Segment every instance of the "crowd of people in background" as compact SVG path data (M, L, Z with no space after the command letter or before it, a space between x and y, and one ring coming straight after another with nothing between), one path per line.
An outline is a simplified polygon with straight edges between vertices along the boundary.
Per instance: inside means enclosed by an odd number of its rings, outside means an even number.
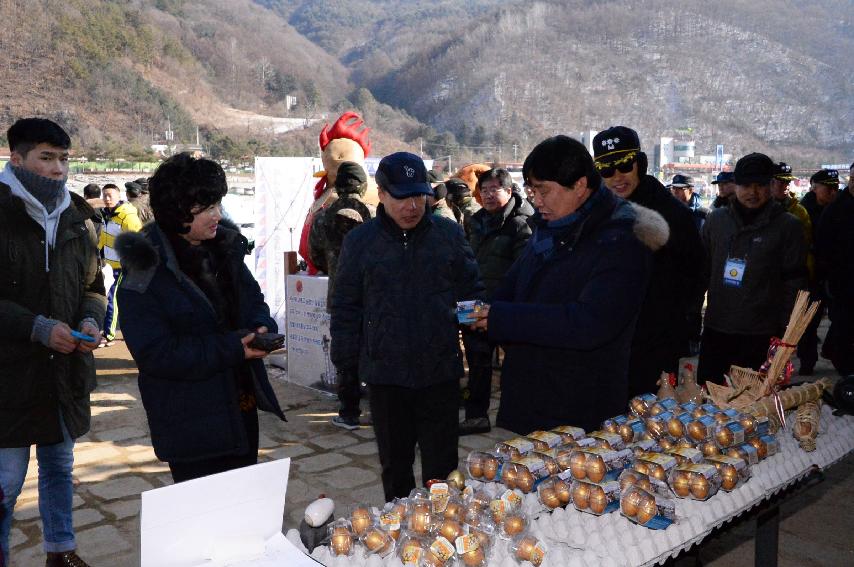
M623 410L631 396L653 390L662 373L678 373L680 359L697 354L699 382L723 380L731 365L757 368L765 361L772 338L782 336L797 290L807 290L828 309L831 325L818 351L818 316L798 346L801 376L812 375L820 353L843 375L854 373L854 163L844 190L837 170L821 169L810 178L811 191L798 201L789 190L792 168L759 152L746 155L712 181L719 191L710 208L702 207L691 177L677 174L666 187L652 175L637 132L619 125L595 135L592 155L582 143L563 135L541 141L524 160L521 189L502 166L481 169L474 184L427 169L421 157L402 151L382 158L375 175L379 205L375 208L364 200L369 177L359 163L343 162L327 179L336 199L312 211L309 262L329 279L331 354L337 373L340 407L334 426L359 428L361 384L366 384L386 500L407 495L416 485L413 470L416 446L420 450L423 480L446 477L458 464L458 436L488 431L494 367L502 352L497 425L521 434L566 424L592 429ZM242 261L251 249L247 239L224 220L221 201L227 191L225 173L216 162L180 153L163 162L151 178L125 183L125 201L117 184L85 186L82 198L66 189L70 137L52 120L30 118L17 121L7 132L12 157L0 177L0 381L0 566L8 555L12 515L26 475L31 447L35 444L47 566L87 566L77 554L72 519L73 443L90 429L89 395L95 387L94 348L111 345L119 325L139 371L139 387L156 456L168 464L175 483L257 463L259 408L286 420L261 361L268 353L255 339L277 328L258 285ZM478 300L470 321L458 321L457 303ZM102 269L114 276L106 290Z

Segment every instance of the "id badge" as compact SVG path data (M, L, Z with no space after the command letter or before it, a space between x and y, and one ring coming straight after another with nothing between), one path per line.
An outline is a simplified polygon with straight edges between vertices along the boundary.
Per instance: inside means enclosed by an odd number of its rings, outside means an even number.
M746 267L746 260L730 258L726 261L723 277L723 285L734 287L741 287Z

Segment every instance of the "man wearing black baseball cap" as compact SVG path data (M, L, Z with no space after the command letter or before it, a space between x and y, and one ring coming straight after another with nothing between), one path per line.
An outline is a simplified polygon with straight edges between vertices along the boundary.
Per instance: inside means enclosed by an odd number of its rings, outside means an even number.
M818 272L826 275L831 324L822 352L829 357L840 374L845 375L854 373L854 188L849 177L848 187L842 191L837 191L834 201L828 204L821 216L816 234L816 253L818 264ZM828 185L832 189L837 188L839 183L839 175L837 170L822 170L812 177L814 185ZM854 174L854 163L849 170Z
M331 356L336 368L355 373L370 386L369 397L386 501L407 496L415 484L412 468L416 443L420 447L423 480L443 479L457 467L459 388L463 369L455 304L460 301L481 299L483 292L477 262L459 224L428 213L426 198L432 191L423 161L413 153L399 152L382 158L375 175L380 203L376 217L347 233L340 254L331 312Z
M667 244L653 254L653 266L650 282L638 320L632 344L629 371L629 387L631 396L654 390L662 371L673 372L678 370L679 358L689 354L690 338L699 334L697 318L690 315L702 305L701 267L703 262L703 250L698 230L690 210L681 203L654 177L647 174L647 156L642 150L637 132L625 126L615 126L598 133L593 140L595 166L604 183L615 195L658 212L668 224L670 235Z
M707 306L698 369L698 380L722 382L731 365L756 369L765 361L771 337L782 335L798 290L807 288L806 244L800 223L771 198L771 181L775 171L775 163L765 154L753 153L738 159L734 174L736 186L735 197L729 204L710 213L703 228L703 242L706 249L705 280L708 287Z
M727 206L730 198L735 192L734 172L725 172L723 171L718 173L715 180L710 183L718 186L718 193L711 207L715 209Z

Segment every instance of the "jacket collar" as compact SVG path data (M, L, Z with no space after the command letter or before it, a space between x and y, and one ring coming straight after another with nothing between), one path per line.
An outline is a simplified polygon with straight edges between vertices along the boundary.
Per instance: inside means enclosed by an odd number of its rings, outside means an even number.
M394 239L400 241L410 240L414 236L423 232L433 224L432 211L425 204L425 213L417 225L413 228L407 231L402 230L391 217L386 213L382 204L378 204L376 211L376 215L383 230Z

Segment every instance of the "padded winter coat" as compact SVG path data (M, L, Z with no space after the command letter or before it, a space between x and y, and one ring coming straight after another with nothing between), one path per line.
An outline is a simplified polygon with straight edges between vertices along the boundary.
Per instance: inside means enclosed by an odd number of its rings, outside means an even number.
M481 299L483 291L477 264L461 227L456 223L426 212L417 226L409 231L402 231L379 205L377 217L349 232L344 241L339 261L331 314L331 355L333 363L340 369L358 369L358 376L367 383L421 388L462 377L463 372L456 308L457 301Z
M172 462L190 461L249 452L249 446L240 412L237 369L247 364L252 375L258 408L285 419L271 386L262 360L245 361L240 333L220 327L215 309L207 297L180 268L171 245L157 223L153 221L137 233L124 233L116 240L125 276L119 287L120 322L127 345L139 369L139 389L147 415L155 454L161 461ZM241 329L253 330L265 325L270 333L278 329L257 283L243 262L249 242L237 232L220 226L213 243L223 250L232 289L236 291Z
M75 351L66 355L51 350L30 339L36 315L60 320L76 330L84 318L90 317L97 321L103 321L106 304L103 277L99 268L94 209L80 196L71 193L71 203L60 217L55 246L49 253L50 272L45 271L44 229L29 217L22 201L13 195L7 185L0 183L0 343L0 447L21 447L36 444L55 444L63 440L59 417L61 413L72 439L84 435L90 428L90 393L97 385L93 354Z
M653 211L631 204L603 189L603 195L584 218L567 228L557 239L555 252L546 259L535 253L535 240L544 223L539 220L533 237L496 292L489 311L488 334L490 342L499 343L505 350L501 379L501 398L497 424L520 434L561 425L574 425L590 430L597 428L605 418L625 412L627 404L629 350L637 318L650 276L652 250L662 247L668 238L667 226L662 217Z

